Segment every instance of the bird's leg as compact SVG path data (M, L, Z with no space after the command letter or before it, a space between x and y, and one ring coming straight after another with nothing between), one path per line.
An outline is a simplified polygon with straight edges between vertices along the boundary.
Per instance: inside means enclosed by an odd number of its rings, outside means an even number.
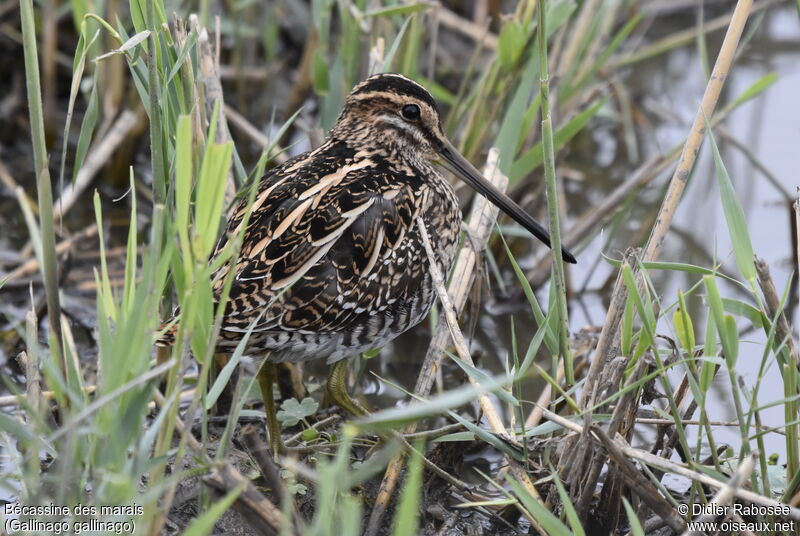
M276 408L273 391L273 385L277 378L277 365L266 360L261 367L258 373L258 379L262 394L267 421L267 425L269 445L274 457L284 447L281 435L281 428L276 415Z
M333 364L330 368L326 384L326 390L330 398L342 409L354 416L361 417L370 413L347 393L347 384L346 379L348 360L343 359Z

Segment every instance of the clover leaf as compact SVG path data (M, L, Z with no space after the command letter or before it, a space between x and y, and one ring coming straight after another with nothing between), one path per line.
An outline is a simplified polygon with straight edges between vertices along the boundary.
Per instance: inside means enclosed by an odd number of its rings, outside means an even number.
M294 426L307 417L312 415L318 410L318 403L313 399L306 397L300 403L296 398L289 399L283 402L280 409L277 413L277 418L284 426L289 427Z

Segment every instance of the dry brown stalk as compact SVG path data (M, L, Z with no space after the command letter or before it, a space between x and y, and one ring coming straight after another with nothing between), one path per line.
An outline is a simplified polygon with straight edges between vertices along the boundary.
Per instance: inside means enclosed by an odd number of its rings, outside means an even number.
M601 0L589 0L583 4L574 25L573 29L570 33L571 38L559 60L559 64L556 73L554 73L556 78L562 78L572 66L576 65L576 57L580 48L596 19Z
M58 243L56 247L56 255L60 256L67 252L76 242L88 238L94 237L97 233L97 228L96 224L90 224L87 228ZM4 279L6 283L35 273L39 268L39 262L38 258L31 258L7 274Z
M37 317L34 310L31 310L26 313L25 321L26 327L26 336L30 342L25 357L26 383L26 399L31 408L32 414L39 414L39 408L43 407L39 363L39 355L37 342Z
M241 513L248 523L262 534L277 534L283 526L287 526L287 521L281 510L259 492L251 482L247 481L244 491L239 495L234 504L234 508ZM203 446L192 434L182 419L178 415L174 422L175 430L178 434L186 438L186 444L203 463L214 468L203 480L208 486L224 494L234 489L247 479L227 461L215 462L211 459ZM159 407L163 407L166 399L157 389L154 394L154 400ZM168 508L172 498L168 497L164 505Z
M445 314L445 318L459 358L468 364L474 367L474 362L469 352L468 346L458 324L457 313L447 293L425 225L421 217L417 215L416 222L429 262L429 267L435 288ZM492 432L503 438L511 439L502 420L486 392L477 395L479 404ZM533 498L542 501L528 474L524 467L508 455L504 454L505 460L512 475L526 490ZM526 516L533 526L541 533L545 534L534 517ZM479 388L479 382L470 375L469 382Z
M752 6L752 0L739 0L735 7L723 42L699 107L663 200L642 257L646 261L657 260L681 197L705 136L707 120L713 116L723 86L731 67L739 41ZM581 398L582 408L590 408L597 402L601 372L613 354L619 324L628 293L619 272L610 305L593 360L586 378ZM580 497L578 511L582 518L586 519L591 494L597 483L605 457L587 455L594 449L587 443L588 435L584 434L581 439L565 447L559 465L560 470L566 470L568 459L573 483L575 475L589 475L581 480L581 489L571 489L573 497ZM621 407L635 402L636 397L628 396L618 401L608 431L609 436L616 434L625 414L633 414L631 410ZM645 368L641 360L629 380L637 380L644 372ZM637 285L642 288L644 281L642 275L636 270Z
M267 444L260 438L260 429L252 424L248 424L241 429L240 438L247 451L258 466L261 473L269 487L275 496L280 497L284 497L288 495L284 481L280 475L281 468L276 464ZM296 505L294 505L293 513L295 525L300 527L301 519L299 513L296 509Z
M637 48L632 53L619 56L610 60L606 67L610 71L615 71L621 67L640 61L650 55L654 55L653 50L664 51L691 43L698 37L698 27L694 26L668 36L646 47ZM704 22L702 26L702 33L707 34L728 27L732 22L732 15L723 15ZM749 12L756 13L781 2L783 0L765 0L755 4ZM650 3L646 3L641 6L646 11Z
M617 435L614 441L625 456L667 472L682 476L715 489L722 489L728 484L715 479L707 474L694 471L683 465L639 449L632 447L621 436ZM542 408L545 418L576 434L585 434L596 442L600 439L593 435L592 431L562 416L552 412L546 408ZM745 501L774 508L784 507L789 505L739 487L735 492L736 496ZM800 509L790 506L788 518L800 520Z
M663 498L656 487L646 478L640 472L622 451L616 443L612 441L602 429L593 425L590 432L598 439L616 465L620 468L626 479L627 487L638 496L663 520L676 532L683 531L686 525L680 515L675 511L667 500Z
M473 283L480 252L488 240L499 210L482 196L476 195L470 215L467 231L468 237L458 254L448 287L448 292L455 308L459 312L463 310ZM414 389L415 396L425 397L429 394L436 374L441 364L442 357L449 340L449 329L445 319L441 317L435 330ZM384 514L393 496L395 488L404 467L404 454L399 454L391 460L386 470L365 532L367 536L377 534ZM508 179L497 170L498 150L491 149L484 170L484 175L502 192L507 188ZM404 435L416 432L416 423L412 423L404 429Z
M552 399L552 386L548 384L541 392L536 404L526 420L525 425L526 428L532 428L538 425L541 421L543 415L541 411L541 407L547 407L550 403ZM558 364L557 373L555 380L558 384L562 384L565 376L564 369L563 359L560 359Z
M633 190L643 187L660 174L674 158L658 156L653 157L643 164L626 180L607 196L603 200L599 205L588 210L574 222L564 235L564 243L574 247L582 242L594 231L610 218L622 205L625 199ZM549 279L552 256L548 254L543 257L534 270L527 274L532 286L537 289Z
M492 32L488 32L483 24L477 24L462 17L450 10L441 6L437 11L438 20L441 25L457 31L477 42L482 42L483 46L496 51L498 44L498 36Z
M225 117L224 111L224 97L219 72L217 66L217 57L210 43L208 32L206 28L197 28L198 36L199 76L205 93L206 117L210 118L213 113L215 104L219 102L219 116L217 120L217 130L215 134L215 142L220 143L232 141ZM226 205L231 203L236 194L236 186L233 173L233 166L228 171L228 179L226 183L225 198ZM194 14L190 20L192 24L197 25L197 20ZM219 43L217 43L216 49L219 49Z
M222 463L202 479L204 483L222 497L240 486L244 486L243 490L237 497L232 507L241 514L247 523L259 533L268 536L277 535L286 522L282 512L262 494L244 476L228 463Z
M775 318L776 314L780 311L777 321L776 332L776 342L785 344L791 357L798 367L800 367L800 358L792 336L792 331L784 312L780 307L780 299L770 273L769 267L764 260L756 257L755 261L756 269L758 276L758 281L765 298L768 313L771 318Z

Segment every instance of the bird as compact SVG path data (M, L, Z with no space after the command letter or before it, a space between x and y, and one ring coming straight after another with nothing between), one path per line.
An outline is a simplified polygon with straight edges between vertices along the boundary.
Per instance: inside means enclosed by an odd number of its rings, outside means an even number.
M461 209L451 184L435 166L436 161L488 199L547 246L551 244L547 230L482 176L455 148L442 129L440 110L429 90L402 74L382 73L367 78L356 85L346 98L340 115L320 147L292 158L266 173L258 185L251 207L245 198L233 209L213 255L219 255L231 239L241 234L242 243L237 260L223 264L213 276L213 296L219 300L226 278L234 271L215 351L230 355L249 330L245 354L267 356L258 376L266 409L270 446L279 450L281 444L272 391L276 363L326 359L331 366L327 384L329 394L342 409L356 415L365 412L344 389L347 358L384 345L426 318L437 296L416 218L421 217L432 243L438 269L446 275L452 266L462 226ZM158 343L164 347L173 343L180 313L176 312ZM562 247L562 260L575 264L575 256Z

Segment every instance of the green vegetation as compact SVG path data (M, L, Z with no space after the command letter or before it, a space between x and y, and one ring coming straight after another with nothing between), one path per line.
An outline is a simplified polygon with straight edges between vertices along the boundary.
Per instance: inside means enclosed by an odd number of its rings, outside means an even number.
M0 499L31 505L92 505L96 513L64 518L135 524L136 534L158 534L176 522L185 534L209 534L233 523L276 534L414 534L457 521L464 507L489 530L581 535L588 524L646 534L648 520L661 520L676 531L695 516L680 511L681 504L707 504L734 478L748 485L722 500L773 506L800 502L800 356L786 316L794 300L789 283L777 291L763 263L720 147L722 125L733 109L767 92L777 77L770 73L739 94L726 93L718 104L706 95L697 120L708 130L704 150L713 160L722 210L734 262L715 258L701 266L661 250L659 224L669 225L697 156L668 146L640 167L642 114L625 86L632 68L688 44L713 60L718 46L706 41L736 29L736 16L656 39L647 32L662 20L636 2L549 1L479 2L494 20L487 29L467 19L469 14L423 1L328 0L226 3L220 18L207 0L188 7L166 0L92 3L75 0L64 6L20 0L21 31L33 169L12 171L34 178L17 195L43 285L44 306L13 322L24 384L4 375L0 422ZM212 275L238 256L238 238L209 263L232 202L253 198L264 171L334 123L349 88L370 73L399 71L428 87L444 107L444 129L466 157L480 164L493 146L513 196L531 210L545 208L557 253L562 242L577 251L582 274L608 265L616 284L600 338L585 346L567 312L577 288L556 254L536 258L526 236L506 225L494 226L486 253L490 285L524 297L525 314L501 328L512 332L512 350L502 371L473 366L456 350L442 364L470 384L446 386L428 397L429 387L407 392L409 401L348 425L319 409L318 382L297 372L284 383L308 383L283 402L279 415L290 451L275 464L243 437L241 422L264 419L257 392L257 365L244 358L244 340L222 368L213 359L225 303L212 300ZM57 174L94 213L82 238L98 253L92 267L95 358L87 359L59 302L67 285L58 276L69 206L52 202ZM603 123L611 124L628 157L627 180L603 188L583 214L565 207L565 159ZM81 171L104 164L122 169L124 200L124 232L120 231L120 207L85 189ZM56 56L41 26L56 18L62 43L75 42L68 98L52 100ZM493 463L478 487L457 472L464 448L490 450ZM266 107L249 85L266 94L278 77L285 96L266 99L274 118L266 136L238 114ZM709 414L712 403L734 408L738 444L726 450L714 436L719 424ZM155 351L154 342L176 306L182 312L173 347ZM142 146L126 151L117 142L100 165L90 161L117 128ZM468 410L476 399L497 408L502 434ZM185 486L193 486L191 519L176 515L177 500ZM690 284L676 292L660 289L664 274L683 274ZM765 426L761 414L776 404L784 410L781 426ZM662 476L676 473L687 480L685 494L667 487ZM800 527L797 508L785 515L755 515L751 521L793 520ZM743 49L764 18L761 4L741 42ZM400 480L400 490L383 503L377 487ZM669 215L665 222L642 197L656 195ZM437 521L425 507L434 500L449 507ZM0 278L0 292L12 295L10 283L30 276ZM764 390L783 393L778 402L760 403ZM635 220L644 232L631 238L623 224ZM766 385L767 372L778 368L781 385ZM445 314L434 314L429 325L446 330ZM722 47L721 57L736 52L738 37ZM701 95L679 95L696 110ZM687 171L665 186L677 163ZM47 336L40 335L38 317L47 315ZM480 322L476 306L461 323ZM745 344L756 330L765 334L756 344ZM404 391L390 379L378 378L387 388ZM224 280L223 299L230 289L232 270ZM360 356L358 370L378 357ZM621 243L639 249L616 254ZM125 111L139 120L124 124ZM780 464L770 457L778 444ZM108 244L125 244L114 254Z

